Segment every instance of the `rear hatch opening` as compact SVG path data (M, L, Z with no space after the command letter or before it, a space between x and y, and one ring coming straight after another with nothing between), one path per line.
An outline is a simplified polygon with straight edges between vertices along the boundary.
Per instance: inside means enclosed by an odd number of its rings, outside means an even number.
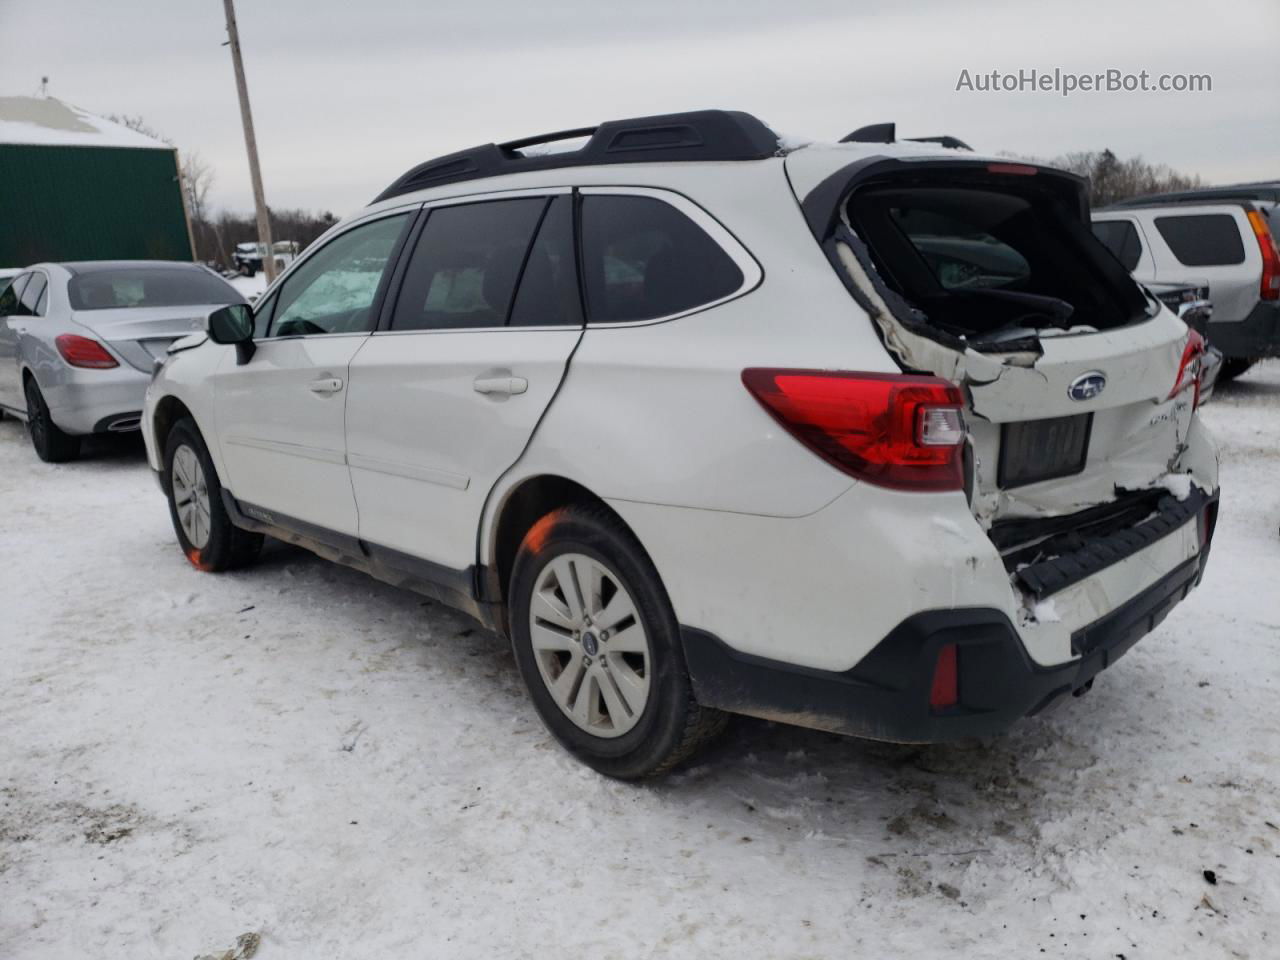
M1117 561L1194 506L1182 503L1210 493L1211 479L1187 477L1192 465L1184 462L1195 404L1194 377L1186 375L1193 341L1187 326L1146 293L1092 233L1083 181L1069 174L1018 164L946 160L881 160L854 172L822 243L853 298L869 313L887 349L907 372L932 373L959 385L965 397L970 501L974 513L1005 560L1013 584L1031 604L1051 590L1055 563L1078 569ZM1171 495L1170 485L1185 484L1190 495Z
M999 352L1014 347L1034 347L1037 337L1111 330L1148 319L1153 306L1114 257L1098 242L1081 214L1080 182L1073 177L1015 164L955 164L939 169L884 173L859 184L845 202L842 218L864 245L876 272L888 288L902 298L921 332L933 331L945 343L961 342L981 351Z

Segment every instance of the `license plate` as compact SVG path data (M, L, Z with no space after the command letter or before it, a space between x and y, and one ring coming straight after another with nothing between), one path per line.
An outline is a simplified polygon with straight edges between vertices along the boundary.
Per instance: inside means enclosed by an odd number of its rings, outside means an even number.
M998 485L1006 489L1081 473L1085 466L1092 419L1092 413L1003 424L1001 432L1001 447L998 468Z

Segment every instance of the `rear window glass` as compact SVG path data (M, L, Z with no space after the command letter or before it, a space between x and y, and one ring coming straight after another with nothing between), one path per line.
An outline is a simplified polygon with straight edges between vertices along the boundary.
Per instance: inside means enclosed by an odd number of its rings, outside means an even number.
M1137 267L1142 253L1142 246L1136 227L1129 220L1096 221L1091 226L1095 235L1117 258L1126 269L1131 272Z
M233 287L202 269L123 268L79 274L73 277L68 284L68 293L72 310L82 310L240 303L244 300Z
M1203 214L1194 215L1155 217L1155 225L1176 258L1185 266L1213 266L1241 264L1246 259L1240 228L1231 214Z
M592 195L584 198L582 206L582 240L584 277L591 322L627 322L669 316L722 299L740 289L744 275L727 253L689 218L666 202L649 197Z

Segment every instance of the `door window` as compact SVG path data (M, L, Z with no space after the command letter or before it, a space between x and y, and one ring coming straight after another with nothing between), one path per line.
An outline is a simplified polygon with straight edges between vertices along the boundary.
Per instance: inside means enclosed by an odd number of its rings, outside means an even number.
M544 216L535 241L526 261L509 320L509 326L582 325L582 312L574 250L573 202L571 197L563 195L553 199Z
M33 274L27 273L18 275L0 294L0 316L24 315L25 311L20 304L20 297L24 288Z
M408 220L408 214L398 214L356 227L333 239L305 262L284 282L275 305L275 314L270 323L270 337L361 332L371 329L374 321L373 306L385 270Z
M45 302L45 296L47 285L47 278L43 273L33 272L29 281L20 295L20 301L23 313L36 316L43 315L43 306Z
M1135 270L1140 260L1142 252L1142 243L1135 226L1130 220L1113 220L1109 221L1097 221L1092 224L1092 229L1095 235L1116 257L1128 272Z
M506 326L515 290L534 232L549 202L543 197L483 202L432 209L410 259L391 322L392 330L420 330L461 328L490 328Z

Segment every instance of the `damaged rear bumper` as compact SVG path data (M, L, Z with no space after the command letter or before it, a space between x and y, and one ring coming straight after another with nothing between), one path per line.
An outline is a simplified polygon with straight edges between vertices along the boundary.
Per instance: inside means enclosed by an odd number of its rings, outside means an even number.
M926 743L1002 733L1022 717L1039 713L1068 694L1080 690L1154 628L1199 581L1207 561L1211 530L1206 530L1202 550L1104 616L1071 632L1073 659L1050 667L1037 663L1028 654L1018 632L1006 614L993 608L961 608L925 611L909 617L889 633L852 669L840 672L813 669L739 652L708 632L682 627L685 657L698 701L707 706L756 717L870 739ZM957 647L959 703L939 712L930 707L930 692L940 651L949 644Z

